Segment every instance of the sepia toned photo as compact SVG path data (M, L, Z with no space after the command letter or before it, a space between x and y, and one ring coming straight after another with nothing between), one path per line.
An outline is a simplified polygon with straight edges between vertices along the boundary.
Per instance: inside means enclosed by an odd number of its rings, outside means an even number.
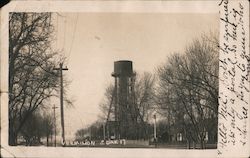
M6 91L1 84L1 110L5 109L6 115L4 123L0 129L6 129L4 139L7 143L8 148L0 147L12 157L16 156L15 151L27 153L32 150L32 156L42 156L35 151L47 151L52 152L61 151L72 157L83 157L80 151L87 151L91 153L99 150L109 152L115 150L119 155L125 149L130 151L134 149L139 153L154 152L160 156L162 152L172 155L179 151L186 152L190 158L193 151L198 151L220 155L223 151L226 143L235 145L234 135L238 134L242 137L247 138L247 125L236 121L247 119L249 107L242 105L243 112L237 112L232 108L224 106L230 97L221 91L223 84L232 93L236 94L236 98L229 100L232 105L237 98L249 106L247 98L229 86L238 84L234 79L230 79L236 68L229 69L231 64L236 64L239 71L246 67L234 62L239 57L223 59L221 53L227 54L234 49L240 49L225 43L220 39L232 34L226 30L235 30L227 27L234 26L228 19L223 17L222 12L214 11L210 7L228 5L223 1L211 4L206 11L192 11L188 6L186 11L147 11L142 11L139 4L138 10L134 9L128 11L113 7L113 3L109 3L112 9L108 9L102 4L103 10L95 11L89 9L64 11L59 9L51 10L11 11L6 14L8 31L6 38L6 47L8 59L6 65ZM245 80L241 85L248 94L249 90L243 83L250 83L249 76L242 76ZM223 124L222 119L231 120L229 129ZM244 139L239 139L244 147L250 144ZM249 55L242 56L249 64ZM235 11L235 16L241 16L240 11ZM1 62L1 76L4 67ZM70 155L71 150L78 153ZM2 93L8 99L3 99ZM3 101L6 106L2 109ZM223 25L226 29L222 30Z
M170 148L199 149L216 148L217 137L218 95L218 40L218 14L202 14L116 13L36 13L14 12L9 14L9 145L42 146L98 147L111 147Z

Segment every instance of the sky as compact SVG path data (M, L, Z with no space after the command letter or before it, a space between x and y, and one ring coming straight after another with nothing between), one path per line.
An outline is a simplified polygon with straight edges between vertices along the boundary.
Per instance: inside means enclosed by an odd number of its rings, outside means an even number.
M61 13L56 16L56 48L68 59L64 65L68 67L69 71L64 71L66 78L71 82L67 90L68 96L74 100L73 108L66 107L64 112L65 118L65 124L66 138L74 135L77 130L88 126L97 120L100 114L99 105L104 97L105 89L108 85L114 81L110 74L113 72L114 61L121 60L129 60L133 61L133 69L138 73L149 72L153 73L158 66L164 63L169 55L175 52L182 53L187 45L193 41L191 40L198 37L204 33L208 33L219 29L219 14L209 14L205 13L199 14L191 13L187 14L175 13Z

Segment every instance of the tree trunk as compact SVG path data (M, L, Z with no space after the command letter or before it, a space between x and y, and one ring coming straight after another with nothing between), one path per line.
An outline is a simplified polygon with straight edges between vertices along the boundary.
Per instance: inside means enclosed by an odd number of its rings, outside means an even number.
M17 135L15 131L14 130L14 126L13 128L14 124L13 126L13 121L10 120L9 123L9 145L12 146L16 146L17 144Z
M53 146L53 142L52 144L53 140L52 136L53 136L51 133L50 137L51 135L51 146Z
M49 146L49 134L47 134L46 137L47 146Z
M201 149L204 149L205 148L204 139L201 139L200 141Z
M190 149L191 147L190 140L187 139L187 149Z
M193 149L196 149L196 143L197 142L193 141Z

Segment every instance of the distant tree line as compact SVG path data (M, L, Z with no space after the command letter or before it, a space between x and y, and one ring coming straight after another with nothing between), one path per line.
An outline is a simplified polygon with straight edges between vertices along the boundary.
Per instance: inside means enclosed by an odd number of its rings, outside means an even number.
M154 74L146 73L140 76L136 78L135 85L135 96L136 100L135 105L139 110L138 117L142 119L144 125L139 128L141 128L138 139L150 139L153 134L152 117L153 119L152 113L155 111L161 120L157 122L158 130L157 130L159 142L169 142L177 141L179 134L189 147L193 144L199 144L201 148L205 148L205 143L216 143L217 139L218 109L218 88L219 50L218 46L219 44L217 34L211 33L207 35L204 34L200 37L192 40L182 53L173 53L167 57L166 62L158 66ZM103 136L102 127L106 119L109 106L111 101L113 85L112 84L106 88L105 96L100 105L102 113L101 118L98 124L96 123L85 129L80 129L76 134L78 139L91 128L92 134L94 130L99 131L95 137L97 138ZM130 134L135 134L137 130L133 129Z

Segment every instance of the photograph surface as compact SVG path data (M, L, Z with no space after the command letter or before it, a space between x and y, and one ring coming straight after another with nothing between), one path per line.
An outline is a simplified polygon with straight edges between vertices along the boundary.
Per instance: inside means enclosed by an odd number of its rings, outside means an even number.
M204 149L211 148L216 148L218 116L218 90L219 48L218 31L219 25L218 14L204 14L192 13L188 14L174 13L80 13L46 12L42 13L32 12L10 12L9 17L9 145L42 146L100 147L114 147L167 148L181 148L185 149L196 148Z
M119 156L128 157L137 155L141 157L160 157L164 156L173 157L245 157L249 154L249 122L250 82L249 67L250 59L248 43L249 24L249 9L244 1L171 1L157 2L145 1L75 1L71 3L62 1L50 2L41 1L11 2L1 10L1 150L1 157L96 157L104 156L110 158ZM240 148L242 152L236 152Z

